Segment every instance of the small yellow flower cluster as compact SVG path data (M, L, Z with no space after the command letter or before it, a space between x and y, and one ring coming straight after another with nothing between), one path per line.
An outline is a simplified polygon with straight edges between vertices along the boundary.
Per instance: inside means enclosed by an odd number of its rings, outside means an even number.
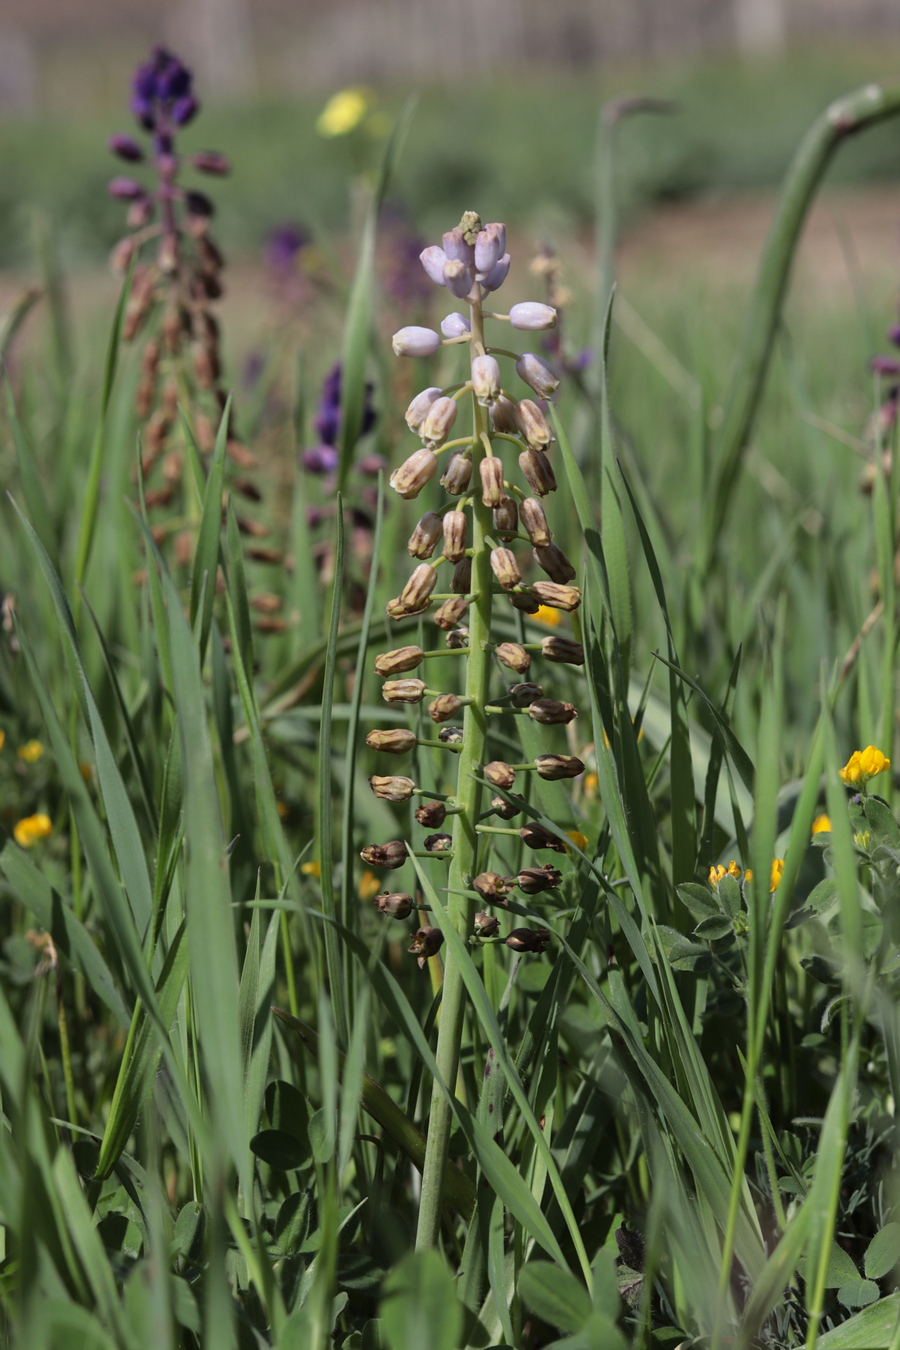
M857 787L864 787L868 780L890 768L890 760L877 748L871 745L862 751L854 751L844 768L839 771L841 780L848 786Z
M582 851L586 850L588 846L588 838L582 833L576 830L567 831L567 837L571 840L574 845Z
M822 813L813 820L811 828L811 836L820 833L830 832L832 828L832 824L830 818L826 813Z
M48 837L52 832L52 824L48 816L42 813L38 813L22 819L15 824L13 831L15 841L23 848L30 848L36 843Z
M0 751L2 751L5 741L5 731L0 727Z
M731 860L727 866L719 865L713 865L710 869L708 876L709 885L716 886L727 874L738 880L753 881L753 870L748 868L743 872L735 860ZM769 893L774 892L780 883L784 869L784 859L773 859L771 867Z
M347 135L358 127L372 107L372 95L363 87L351 87L335 93L329 100L316 121L316 129L321 136L329 138Z
M40 741L33 739L18 748L17 753L18 758L29 764L35 763L40 759L44 752L44 747Z
M713 865L710 869L708 876L709 884L715 886L727 875L733 876L736 879L740 880L743 872L735 860L731 860L727 867L720 865Z

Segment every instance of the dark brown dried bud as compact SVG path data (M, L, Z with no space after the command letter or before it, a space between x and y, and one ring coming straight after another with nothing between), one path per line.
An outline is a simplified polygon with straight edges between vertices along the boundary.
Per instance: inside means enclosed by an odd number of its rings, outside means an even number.
M378 655L375 661L375 673L381 676L386 676L398 674L414 669L421 663L424 653L420 647L413 645L409 645Z
M534 401L526 398L519 401L516 410L516 420L519 431L529 447L541 451L545 449L552 439L551 432L543 413Z
M142 353L141 364L142 375L149 380L155 379L160 358L161 350L159 341L154 338L146 343Z
M509 589L521 583L522 579L515 556L511 549L501 547L490 550L490 564L495 576L504 589Z
M284 564L285 560L285 556L282 550L278 548L266 547L253 547L247 549L247 556L253 560L265 564Z
M262 634L280 634L286 632L288 627L287 621L282 618L267 616L259 619L254 626L257 631Z
M533 614L537 613L541 606L539 600L527 590L520 592L513 592L509 593L509 599L514 607L528 614Z
M428 707L429 716L436 723L445 722L458 714L463 705L461 699L454 693L445 693L437 696Z
M472 558L463 558L455 567L451 581L451 590L454 594L465 595L470 594L472 574Z
M453 510L446 513L443 519L443 552L446 559L454 564L458 562L464 557L467 543L467 533L468 523L464 512L457 510Z
M449 461L440 482L450 496L461 496L467 489L471 480L472 470L472 462L470 457L463 452L454 452Z
M528 682L513 684L509 690L510 700L514 708L525 708L543 696L543 690L540 685Z
M427 563L421 563L414 570L400 594L400 602L406 607L408 612L417 611L427 602L436 585L437 575L436 570Z
M375 844L364 847L359 854L361 858L368 866L392 869L400 868L407 859L408 855L406 845L401 841L395 840L381 845Z
M545 548L552 542L552 536L542 504L536 498L530 497L524 500L519 508L522 525L533 545L537 547Z
M416 498L423 488L434 475L438 466L438 459L432 450L423 447L412 454L390 475L390 486L402 497L407 500Z
M515 499L506 494L493 512L493 521L495 529L502 534L511 534L516 532L518 527L518 510Z
M531 664L531 655L519 644L511 642L503 642L496 647L495 654L500 662L508 668L524 675L529 669Z
M536 757L535 762L539 776L548 780L555 780L579 777L585 771L585 765L578 756L554 754L545 754Z
M518 435L518 426L515 413L516 406L514 402L505 396L501 396L491 407L490 412L491 421L495 431L511 435Z
M456 596L443 602L435 612L434 621L439 627L445 630L455 629L459 621L464 615L468 606L468 602L460 596Z
M416 526L408 542L407 548L410 555L419 559L427 559L431 557L443 531L443 523L441 517L436 512L428 511L420 520Z
M496 935L499 930L499 921L495 916L487 914L484 910L475 915L474 921L475 935L484 938Z
M482 771L484 777L491 785L508 790L512 788L515 778L515 770L508 763L501 761L493 761L483 766Z
M535 560L552 581L564 584L574 579L576 575L576 570L564 553L554 542L545 547L537 547L533 549L533 555Z
M542 639L541 648L543 657L552 662L583 665L585 660L583 644L567 638L553 636Z
M494 508L499 506L505 494L504 489L504 482L503 463L499 457L491 456L482 460L479 467L482 489L482 502L487 507Z
M576 610L581 604L581 591L575 587L559 584L555 582L539 582L534 582L531 588L533 595L544 605L569 612Z
M409 953L415 955L420 969L424 968L426 961L437 954L443 944L444 938L440 929L433 927L419 928L408 949Z
M135 412L138 418L142 420L149 416L153 408L155 392L155 382L149 378L142 378L138 384L135 396Z
M444 823L447 813L446 807L442 801L429 801L418 807L415 812L415 817L418 823L426 828L437 829Z
M522 868L517 875L516 882L520 889L527 894L536 894L559 886L562 879L561 873L549 863L540 868L536 867Z
M233 489L252 502L259 503L262 499L263 495L258 485L250 479L242 478L236 478L233 482Z
M172 425L177 421L178 411L179 391L177 381L171 376L166 382L163 389L162 408L165 415Z
M211 389L216 383L216 363L210 350L202 346L197 346L194 351L193 360L194 375L201 389Z
M414 678L412 679L388 680L382 687L382 698L388 702L419 703L423 699L426 686L424 681Z
M514 802L507 801L503 796L497 795L491 799L490 805L496 815L503 819L511 819L522 812L522 802Z
M405 753L413 749L416 743L416 736L414 732L399 728L370 731L366 737L366 745L373 749L393 754L400 754Z
M374 896L374 904L383 916L401 920L407 918L414 908L413 898L408 893L396 892L385 892Z
M469 639L469 629L465 627L460 627L447 633L446 640L448 648L455 650L463 650L468 647Z
M424 841L424 849L429 852L440 853L445 853L452 848L452 838L450 834L444 833L436 833L426 837Z
M519 466L532 491L541 497L557 489L557 482L549 458L544 454L530 448L519 454Z
M565 843L536 822L530 822L520 829L519 833L526 847L536 850L546 848L559 853L565 853Z
M438 734L438 740L444 744L460 744L463 740L463 732L461 727L445 727L440 730Z
M493 904L500 904L504 906L508 904L507 897L512 887L508 879L493 871L486 871L475 876L472 883L473 887L484 900Z
M372 775L369 780L370 786L375 796L381 799L396 803L409 800L415 789L415 784L413 780L404 776L386 776Z
M258 467L258 460L253 451L234 438L229 438L226 444L226 451L230 458L241 468L247 470Z
M540 928L536 929L523 928L514 930L505 938L505 945L518 952L542 953L550 941L551 935L547 929Z
M549 699L539 699L528 705L528 716L538 723L546 725L563 724L568 724L578 716L578 712L574 705L568 702Z
M218 248L209 237L205 236L200 238L197 242L197 248L202 270L205 274L213 275L219 272L224 265L224 257Z

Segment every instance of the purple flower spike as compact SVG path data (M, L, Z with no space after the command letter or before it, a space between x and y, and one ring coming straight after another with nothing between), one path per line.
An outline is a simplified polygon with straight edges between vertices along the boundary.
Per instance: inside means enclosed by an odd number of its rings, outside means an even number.
M112 153L129 162L139 162L143 160L144 154L140 145L131 137L125 134L115 134L109 138L108 147Z
M338 450L333 446L326 443L321 445L304 449L301 455L303 466L308 472L320 475L333 472L338 462Z
M136 94L130 101L130 110L141 125L148 131L153 130L154 122L153 107L151 101Z
M171 114L173 122L180 127L187 125L199 111L199 102L190 94L176 100L173 104Z
M145 190L137 181L124 177L116 177L108 185L108 192L111 197L121 200L132 201L145 196Z

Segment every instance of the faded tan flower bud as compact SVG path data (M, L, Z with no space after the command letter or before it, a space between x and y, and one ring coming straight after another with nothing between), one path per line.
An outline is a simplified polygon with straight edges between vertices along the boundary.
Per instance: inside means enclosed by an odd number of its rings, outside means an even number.
M557 489L557 484L553 470L548 457L544 454L530 448L519 454L519 466L532 491L542 497Z
M502 534L516 533L518 526L518 510L515 500L510 495L505 495L498 506L493 510L493 521L495 529Z
M524 928L513 930L505 940L505 945L518 952L542 953L550 942L551 936L549 930L542 928L535 929Z
M534 595L542 604L568 612L576 610L581 604L581 592L578 588L551 582L535 582L531 588Z
M495 455L482 460L479 466L482 488L482 502L487 507L493 508L498 507L504 496L504 484L503 465L501 459Z
M437 579L436 570L427 563L421 563L414 570L400 594L399 598L402 604L406 606L408 611L415 611L427 601L435 587Z
M524 674L529 670L531 663L531 656L519 643L505 642L498 645L495 651L497 658L504 666L515 671L520 674Z
M407 679L403 680L388 680L382 687L382 697L387 702L417 703L422 701L426 686L424 681L419 679Z
M450 834L441 832L427 836L424 841L424 849L429 852L440 853L445 853L452 849L452 838Z
M440 801L429 801L418 807L415 811L415 818L420 825L433 829L437 829L444 823L447 813L444 803Z
M427 447L434 448L441 446L446 439L455 422L457 414L457 403L453 398L442 396L434 402L420 428L419 432Z
M454 452L449 461L440 482L450 496L460 496L468 489L472 473L472 460L466 452Z
M442 396L442 390L437 387L429 387L417 394L410 403L405 415L405 419L410 430L417 431L421 426L436 400Z
M417 739L415 733L407 729L394 728L370 731L366 737L366 744L372 749L392 754L400 754L410 752L414 747Z
M374 903L376 907L383 916L401 920L407 918L414 908L414 900L408 893L396 892L385 892L374 896Z
M573 640L562 637L551 636L543 639L541 644L542 654L547 660L554 662L580 665L584 664L584 649L582 644Z
M551 432L543 413L536 403L528 398L519 401L516 408L516 419L519 431L530 448L538 450L544 450L550 442L552 438Z
M469 643L469 629L465 627L460 627L447 633L446 641L448 648L456 650L462 650L467 648Z
M506 898L513 887L514 882L493 871L484 871L473 878L472 886L484 900L490 903L504 905L508 903Z
M463 705L460 698L456 694L446 693L437 696L428 707L429 716L436 723L441 723L449 720L458 714Z
M456 596L443 602L435 613L434 620L439 627L446 630L454 629L467 610L467 601L460 596Z
M483 766L482 773L486 780L492 785L508 791L512 788L515 778L515 770L507 763L500 761L493 761Z
M540 357L532 353L524 353L516 363L516 370L522 380L527 384L543 399L550 398L559 386L559 380L552 368Z
M543 779L554 780L573 778L577 777L585 771L585 764L577 756L554 754L545 754L536 757L535 761L537 772Z
M423 447L408 457L390 476L390 486L404 499L414 499L434 475L438 467L438 460L433 450Z
M409 800L415 789L415 784L413 780L404 776L386 776L372 775L369 780L370 786L375 796L381 799L393 802L401 802Z
M493 356L487 355L479 355L473 360L471 365L472 385L475 398L479 405L489 407L500 397L501 379L499 364Z
M470 594L472 577L472 559L465 557L455 567L451 582L451 590L454 594L465 595Z
M438 542L441 538L443 530L443 524L441 516L435 512L430 511L425 513L416 526L408 542L407 549L410 556L423 560L431 557Z
M550 864L545 864L542 868L530 867L521 869L517 875L516 881L519 887L527 894L536 894L559 886L562 879L561 873Z
M420 647L413 645L409 645L378 655L375 661L375 673L381 676L389 676L399 674L416 668L423 661L424 653Z
M522 812L522 804L514 801L511 802L498 795L491 798L490 805L496 815L503 819L511 819Z
M565 853L565 843L536 822L530 822L520 829L519 833L526 847L536 850L544 848L563 854Z
M364 847L360 853L361 859L369 866L393 869L399 868L407 859L408 855L406 845L401 841L396 840L380 845L375 844Z
M509 690L511 704L516 708L526 708L534 702L542 698L543 690L541 686L535 683L523 682L512 685Z
M416 956L419 968L423 969L427 960L437 954L444 941L443 934L440 929L430 926L418 929L408 949L409 953Z
M574 705L568 702L549 699L539 699L528 705L528 716L538 723L546 725L563 724L569 724L579 713Z
M500 396L493 405L490 410L491 421L496 432L511 435L517 435L519 430L515 412L516 404L505 396Z
M484 911L475 914L474 922L475 932L478 937L490 937L496 935L499 930L499 920L494 916L488 914Z
M443 552L446 559L453 563L457 563L464 557L467 543L467 517L463 511L451 510L443 516Z
M545 573L555 582L564 584L574 579L576 575L576 570L564 553L554 542L547 546L533 548L533 555L535 560Z
M490 565L501 586L505 589L509 589L521 583L522 579L514 553L509 548L501 547L492 550L490 556Z
M543 506L536 498L529 497L522 502L519 509L520 518L524 529L532 543L537 547L545 548L552 542L552 535Z

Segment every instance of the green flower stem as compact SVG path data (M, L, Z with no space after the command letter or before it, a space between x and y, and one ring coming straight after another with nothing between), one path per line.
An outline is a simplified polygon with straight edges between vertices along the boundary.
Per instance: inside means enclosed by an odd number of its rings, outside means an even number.
M486 536L493 528L492 514L477 492L473 497L473 590L477 593L469 609L470 653L466 666L465 707L457 794L459 813L453 821L453 849L448 880L448 916L464 941L473 927L476 902L463 892L468 879L476 870L477 839L476 826L481 807L482 787L476 772L484 759L487 723L485 713L489 677L492 602L491 571ZM426 1145L416 1243L417 1251L437 1245L441 1219L441 1196L452 1121L451 1105L436 1082L433 1092ZM448 955L445 961L436 1061L440 1081L451 1088L456 1084L466 1002L465 987L458 963ZM477 483L489 430L488 413L473 400L473 482ZM471 350L474 356L484 353L483 321L480 301L471 305Z

